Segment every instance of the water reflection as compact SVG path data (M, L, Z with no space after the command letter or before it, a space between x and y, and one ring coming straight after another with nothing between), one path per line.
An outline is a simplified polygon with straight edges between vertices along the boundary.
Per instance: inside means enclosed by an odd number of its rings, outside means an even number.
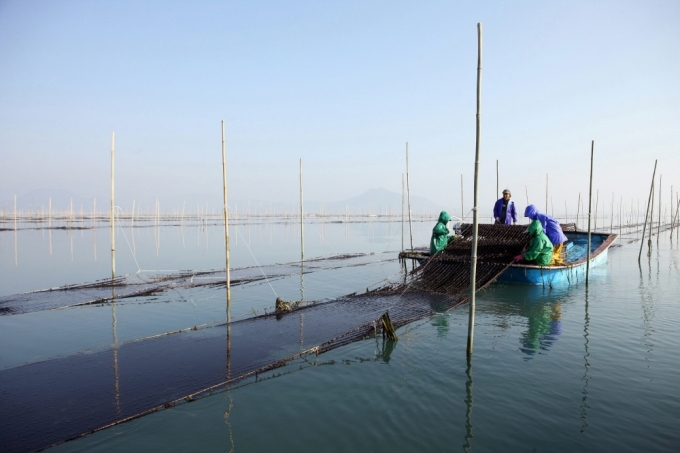
M474 428L471 416L474 403L474 398L473 394L474 382L472 375L472 362L470 357L468 356L466 372L467 379L466 382L466 396L465 400L466 406L466 424L465 422L466 433L464 439L463 449L465 452L469 452L471 448L471 440L474 439L473 430Z
M449 324L449 320L450 316L448 313L443 313L433 318L432 319L431 325L435 327L437 331L437 338L444 338L448 333L450 328Z
M583 434L588 426L587 419L587 410L589 409L588 402L588 386L590 378L588 375L590 365L589 362L589 335L588 331L589 325L589 302L588 291L586 288L585 297L585 308L584 331L584 374L582 380L585 382L582 390L581 413L581 419L583 423L580 432Z
M381 360L388 365L391 358L391 355L395 349L398 341L393 340L389 340L385 338L382 342L381 348L379 348L379 352L376 356L376 358Z
M522 345L519 350L530 356L540 352L541 350L548 351L562 331L561 316L561 306L559 302L554 304L550 303L533 305L526 305L522 314L528 318L528 328L521 336L520 341ZM531 356L524 359L530 360Z
M526 329L519 337L520 349L526 356L524 360L528 361L538 354L549 351L562 332L562 306L568 299L572 289L568 288L558 288L552 289L531 285L510 285L497 285L483 294L485 304L481 304L477 312L490 313L496 316L498 320L495 324L503 329L507 329L516 324L517 318L526 318Z

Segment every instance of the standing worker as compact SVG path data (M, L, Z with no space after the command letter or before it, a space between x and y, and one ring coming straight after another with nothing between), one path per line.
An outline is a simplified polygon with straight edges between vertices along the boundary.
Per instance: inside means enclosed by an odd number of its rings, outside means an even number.
M494 207L493 213L495 221L494 224L517 224L517 216L514 202L510 200L511 196L511 192L507 189L504 189L502 198L498 199Z
M534 205L529 205L525 210L524 216L532 220L538 220L541 224L545 233L550 240L554 247L552 263L550 263L559 265L564 264L562 256L563 243L567 241L567 238L564 234L559 223L551 216L539 212Z
M433 256L438 252L444 250L449 243L453 241L455 236L449 236L449 231L447 224L451 219L450 215L446 211L442 211L440 215L437 223L433 229L430 246L430 255Z

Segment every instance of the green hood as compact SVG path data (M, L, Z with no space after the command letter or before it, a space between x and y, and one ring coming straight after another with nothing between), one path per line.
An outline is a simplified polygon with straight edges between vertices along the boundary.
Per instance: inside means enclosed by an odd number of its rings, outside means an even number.
M543 228L539 220L533 220L529 226L527 230L532 237L536 237L543 233Z
M438 221L445 224L449 222L451 219L450 215L445 211L442 211L440 214L439 219Z

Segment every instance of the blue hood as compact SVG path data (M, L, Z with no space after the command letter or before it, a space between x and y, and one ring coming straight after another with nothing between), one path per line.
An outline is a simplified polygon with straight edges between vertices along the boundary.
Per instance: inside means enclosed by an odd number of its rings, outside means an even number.
M534 205L530 205L526 207L524 214L524 216L529 218L535 221L538 213L538 211Z

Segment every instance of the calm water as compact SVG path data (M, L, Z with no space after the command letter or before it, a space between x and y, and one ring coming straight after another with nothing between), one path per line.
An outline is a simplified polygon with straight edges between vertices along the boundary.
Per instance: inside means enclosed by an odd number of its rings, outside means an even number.
M50 451L347 451L355 449L385 451L677 451L680 447L680 306L680 253L666 232L637 266L638 242L611 249L608 264L594 270L589 290L582 285L556 289L518 285L494 285L478 295L474 356L470 368L465 361L467 306L400 329L398 343L372 339L306 358L191 403L183 404L56 447ZM332 298L361 289L401 272L393 252L401 247L400 223L306 225L306 257L352 252L376 252L375 261L360 267L340 267L303 276L296 275L234 289L233 313L245 316L252 307L273 306L274 292L286 300ZM0 292L6 294L106 277L109 270L108 231L91 232L53 232L51 256L46 231L18 231L16 258L13 232L0 234ZM0 370L39 360L112 347L112 308L108 305L0 317ZM118 233L118 273L146 270L205 269L223 266L222 229L168 228L136 230L134 247L130 230ZM206 287L176 294L171 291L152 300L141 298L118 304L115 332L117 341L126 341L220 319L224 316L224 290ZM287 262L299 259L299 232L293 225L239 225L238 245L232 238L234 267ZM416 224L415 244L426 244L432 224Z

